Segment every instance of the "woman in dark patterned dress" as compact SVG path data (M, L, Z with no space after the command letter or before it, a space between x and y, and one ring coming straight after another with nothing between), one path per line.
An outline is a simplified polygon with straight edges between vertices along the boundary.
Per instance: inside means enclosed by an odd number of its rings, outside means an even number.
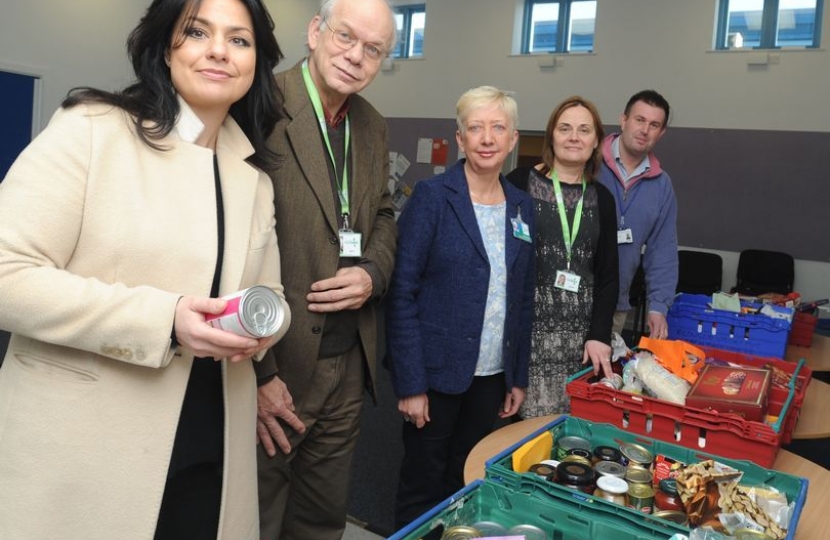
M611 374L610 347L612 321L618 290L618 259L616 241L616 214L613 195L595 180L600 166L600 146L604 133L596 107L590 101L575 95L560 103L550 116L545 133L542 162L534 167L515 169L507 178L533 196L536 219L536 269L535 313L527 394L519 413L522 419L570 411L569 401L565 391L565 380L590 361L596 373Z

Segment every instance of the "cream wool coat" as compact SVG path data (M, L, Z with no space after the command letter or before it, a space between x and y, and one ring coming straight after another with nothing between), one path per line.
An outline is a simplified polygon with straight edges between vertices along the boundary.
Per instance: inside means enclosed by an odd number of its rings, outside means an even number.
M169 151L155 151L137 138L124 111L106 106L79 106L57 112L45 131L23 152L0 185L0 327L13 333L0 374L0 537L4 540L64 539L69 540L152 540L193 354L181 348L172 351L170 335L179 295L209 295L217 257L217 228L212 150L193 144L203 126L182 101L183 113L173 133L161 142ZM271 286L283 297L270 179L243 160L254 151L238 125L228 117L219 134L217 148L225 212L225 241L221 286L223 295L257 284ZM225 401L225 470L219 540L257 540L258 532L255 439L256 388L252 362L222 363Z

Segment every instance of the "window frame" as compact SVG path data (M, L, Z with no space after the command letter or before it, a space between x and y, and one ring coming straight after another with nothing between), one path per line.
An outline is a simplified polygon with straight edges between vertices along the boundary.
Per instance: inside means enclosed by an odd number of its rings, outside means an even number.
M390 52L390 57L396 59L419 58L424 58L423 50L420 55L409 55L410 45L410 33L413 15L423 13L424 15L424 25L426 24L426 20L425 16L426 8L425 4L406 4L408 5L394 6L394 13L403 17L403 23L398 35L398 42L394 50Z
M568 54L572 52L567 46L572 31L571 24L571 10L573 2L591 1L589 0L525 0L522 27L522 35L520 52L524 55L543 54ZM559 14L555 44L555 50L551 51L531 51L531 30L533 11L534 6L538 4L549 4L552 3L559 3ZM585 52L594 52L593 44L589 51L579 51L580 53Z
M760 37L760 44L755 47L744 47L749 50L786 49L790 48L797 49L803 46L783 46L776 44L778 26L779 0L763 0L763 6ZM728 21L730 0L720 0L718 5L715 50L730 50L728 42ZM824 0L816 0L813 39L813 44L804 46L807 49L816 49L820 47Z

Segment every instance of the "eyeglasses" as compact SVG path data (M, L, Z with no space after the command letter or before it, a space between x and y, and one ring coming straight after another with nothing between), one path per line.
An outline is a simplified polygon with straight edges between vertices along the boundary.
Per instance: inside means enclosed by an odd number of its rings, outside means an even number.
M346 50L351 49L361 41L349 31L341 28L336 29L332 27L328 21L324 19L323 24L332 32L332 42L341 49ZM362 46L364 54L367 58L373 61L378 61L387 55L383 47L378 44L364 42Z

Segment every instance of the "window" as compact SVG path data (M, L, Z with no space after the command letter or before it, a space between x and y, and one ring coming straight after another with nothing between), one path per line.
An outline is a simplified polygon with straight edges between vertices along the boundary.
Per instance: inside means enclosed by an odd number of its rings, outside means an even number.
M525 16L523 31L522 54L550 52L561 53L579 51L593 52L596 11L597 2L593 0L561 0L557 2L527 0L525 6Z
M391 55L395 58L423 57L423 42L425 22L425 4L418 5L413 5L399 6L395 7L395 16L399 38L397 46Z
M721 0L719 5L716 49L745 48L767 49L787 47L818 47L820 42L820 26L822 15L822 0Z

